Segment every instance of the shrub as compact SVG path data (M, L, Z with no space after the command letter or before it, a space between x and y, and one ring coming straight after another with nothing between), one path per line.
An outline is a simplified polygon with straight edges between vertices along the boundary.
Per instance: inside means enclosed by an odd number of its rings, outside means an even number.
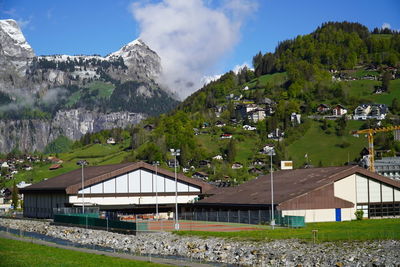
M358 220L362 220L363 218L364 213L363 210L356 210L355 213L354 213L357 219Z

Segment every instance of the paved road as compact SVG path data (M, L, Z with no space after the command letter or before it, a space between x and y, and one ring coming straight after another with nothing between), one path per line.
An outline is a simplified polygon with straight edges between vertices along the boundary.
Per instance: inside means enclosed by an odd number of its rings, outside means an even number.
M139 256L127 254L113 253L111 252L99 251L91 249L74 247L61 245L54 243L49 242L38 239L31 239L18 237L14 235L0 231L0 238L4 238L9 239L26 242L48 246L53 247L64 249L89 253L100 255L106 255L106 256L122 258L130 260L146 261L150 261L154 263L165 264L175 266L182 266L205 267L210 267L214 265L192 262L180 260L170 259L158 258L143 256Z

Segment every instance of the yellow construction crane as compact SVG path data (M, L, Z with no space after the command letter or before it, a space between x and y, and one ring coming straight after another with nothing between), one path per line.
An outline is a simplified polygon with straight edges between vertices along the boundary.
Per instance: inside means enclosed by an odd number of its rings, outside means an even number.
M367 134L368 136L368 141L369 147L368 145L369 157L369 166L368 170L375 172L374 161L374 139L373 135L376 133L381 132L387 132L396 130L400 130L400 126L391 126L387 127L378 128L370 129L366 129L354 131L350 132L354 135L357 134Z

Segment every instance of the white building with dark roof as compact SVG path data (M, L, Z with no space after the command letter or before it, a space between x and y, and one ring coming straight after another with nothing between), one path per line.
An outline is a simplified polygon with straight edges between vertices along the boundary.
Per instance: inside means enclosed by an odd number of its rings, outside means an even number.
M304 216L306 222L348 221L356 219L355 210L362 210L366 218L400 217L400 182L382 176L357 166L344 166L340 167L332 167L286 170L273 172L274 180L274 203L271 202L271 180L269 174L261 176L238 186L214 191L213 195L190 205L186 205L188 211L194 212L215 211L227 212L240 216L237 222L243 222L240 218L253 217L253 222L260 223L260 215L262 210L267 211L273 209L281 212L282 215L295 216ZM267 221L272 218L263 218Z
M68 207L94 206L104 210L128 210L137 213L149 211L154 212L156 201L160 206L160 210L173 211L175 200L175 182L174 173L159 167L156 174L155 166L142 162L100 166L89 166L84 168L84 188L82 188L82 181L81 168L21 189L20 193L24 194L24 216L39 218L53 218L53 208ZM214 187L200 180L189 178L181 174L177 174L177 203L187 203L192 201L204 192Z

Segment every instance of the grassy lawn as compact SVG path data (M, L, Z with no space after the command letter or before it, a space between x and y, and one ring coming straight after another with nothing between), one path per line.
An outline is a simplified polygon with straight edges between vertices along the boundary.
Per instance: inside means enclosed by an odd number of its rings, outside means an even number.
M93 81L95 82L90 83L85 86L85 88L88 88L91 94L94 90L98 90L98 94L95 98L109 98L112 94L115 88L115 86L109 83L102 82L98 81ZM82 90L79 90L70 95L66 104L66 106L70 107L78 102L79 100L82 96Z
M386 104L390 106L393 99L396 98L400 99L400 79L395 80L391 80L389 87L391 93L373 94L374 88L376 86L381 86L381 81L360 80L343 82L345 92L347 92L349 96L355 97L370 101L374 103Z
M81 252L64 249L50 247L19 241L0 238L0 265L4 266L79 266L133 266L143 267L168 266L153 263L116 258L112 257Z
M216 237L229 238L241 240L263 241L273 239L299 239L311 241L312 239L312 230L318 230L318 241L360 240L381 240L385 239L394 240L400 240L400 219L378 219L376 220L368 220L356 221L338 222L316 223L309 223L303 228L294 229L280 228L257 231L225 232L212 232L180 231L175 233L179 235L192 235L206 238L209 237Z
M372 98L375 87L376 86L380 86L382 82L378 81L364 80L356 80L354 81L349 81L341 82L343 83L345 92L347 92L349 96L358 98L367 99L371 99L371 96Z
M91 166L113 164L117 164L122 162L129 153L122 149L128 145L126 144L109 145L107 144L94 144L68 152L59 154L59 158L63 159L62 168L55 170L49 170L50 164L36 165L33 171L22 171L16 175L16 182L24 181L28 182L32 181L36 183L46 178L51 178L76 169L80 167L76 163L79 159L84 159L88 160ZM7 185L12 187L12 181L9 181Z
M98 97L103 98L109 98L113 92L115 88L115 87L113 84L99 81L94 81L88 84L87 84L86 88L87 88L91 91L95 90L99 90L99 92Z
M286 72L282 72L284 73L280 73L270 74L264 75L247 83L242 87L247 86L250 88L250 89L255 87L257 85L257 81L258 81L258 85L262 87L267 87L267 85L272 86L279 86L283 84L287 80L287 76Z
M302 138L296 141L287 147L288 154L294 162L295 167L302 166L306 161L305 154L308 154L309 163L315 166L322 162L323 166L340 166L349 160L352 161L358 156L363 147L368 147L367 139L362 136L358 138L351 135L350 130L357 130L365 122L357 121L348 121L347 127L344 136L337 136L333 128L331 134L326 134L320 127L320 123L312 120L311 126ZM348 146L343 148L339 146L346 143Z
M252 138L246 137L243 141L239 142L236 143L236 154L235 161L237 161L241 163L243 163L247 162L249 158L251 158L256 154L258 150L257 145L257 138Z

